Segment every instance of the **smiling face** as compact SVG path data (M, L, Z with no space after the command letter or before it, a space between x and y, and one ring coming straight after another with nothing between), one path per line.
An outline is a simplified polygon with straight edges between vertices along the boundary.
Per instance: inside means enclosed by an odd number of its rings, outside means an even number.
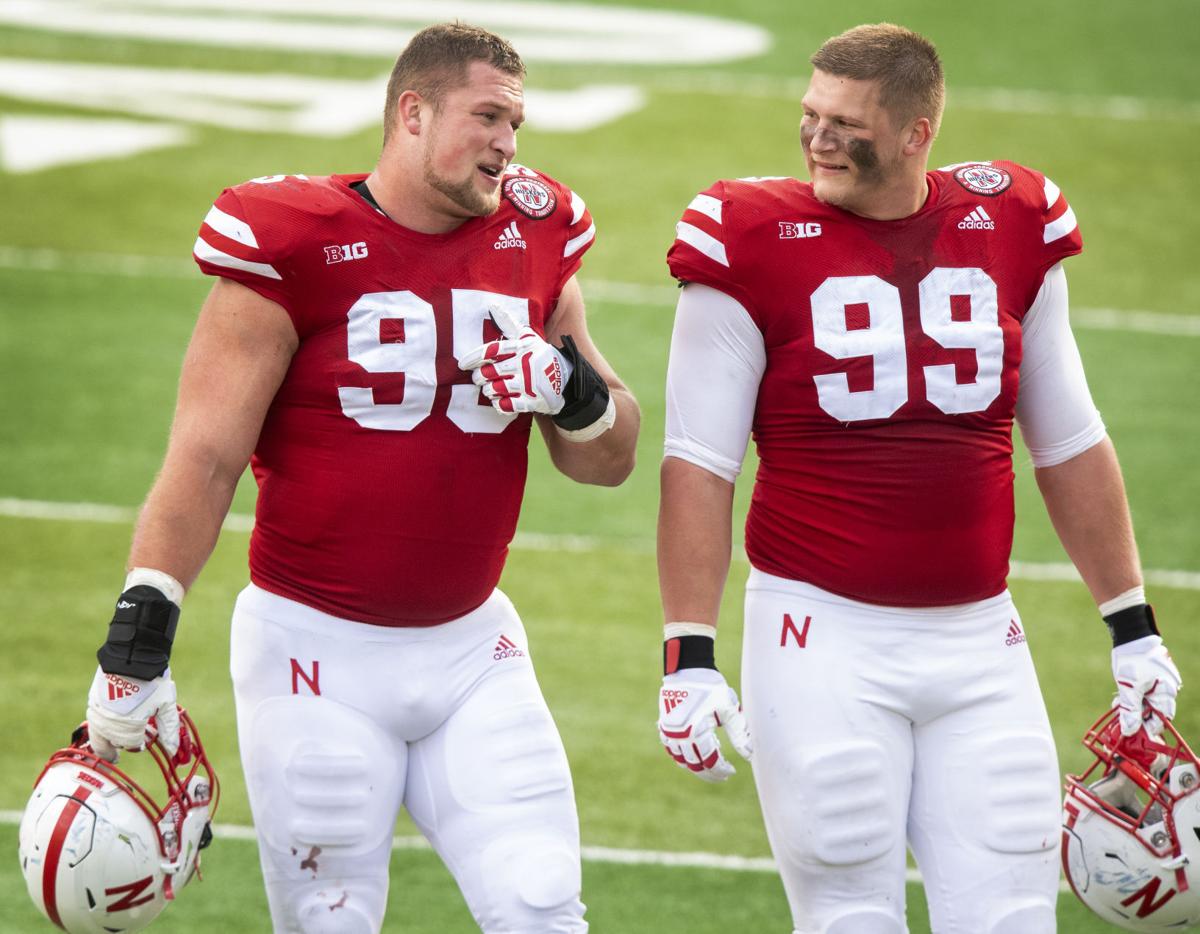
M430 208L443 215L462 220L475 216L487 216L498 209L503 172L516 153L516 132L524 118L523 80L518 76L507 74L486 63L475 61L468 66L465 84L446 91L437 106L429 102L420 103L423 128L422 173L429 190Z
M802 101L803 113L800 126L801 142L816 197L823 201L863 216L884 219L907 216L920 208L925 196L925 157L931 137L926 119L898 126L892 115L881 105L878 82L837 76L816 69Z

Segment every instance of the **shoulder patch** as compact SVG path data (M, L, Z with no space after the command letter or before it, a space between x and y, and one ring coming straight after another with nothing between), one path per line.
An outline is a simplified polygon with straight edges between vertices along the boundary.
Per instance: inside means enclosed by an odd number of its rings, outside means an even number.
M1012 183L1012 175L1006 171L989 165L975 163L962 166L953 173L953 178L963 187L975 194L983 196L996 196L1008 189Z
M508 178L503 184L503 194L516 209L532 219L543 219L550 216L557 208L557 196L550 186L538 179L518 175Z

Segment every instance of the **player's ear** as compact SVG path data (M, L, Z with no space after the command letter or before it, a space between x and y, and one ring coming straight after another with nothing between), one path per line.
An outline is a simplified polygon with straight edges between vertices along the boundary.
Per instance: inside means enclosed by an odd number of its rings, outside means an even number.
M906 155L913 155L930 146L933 139L933 132L930 120L925 117L919 117L909 123L904 135L904 151Z
M396 129L404 131L412 135L419 135L422 127L422 106L425 102L421 95L413 90L406 90L399 95L396 104L396 110L393 118L396 122Z

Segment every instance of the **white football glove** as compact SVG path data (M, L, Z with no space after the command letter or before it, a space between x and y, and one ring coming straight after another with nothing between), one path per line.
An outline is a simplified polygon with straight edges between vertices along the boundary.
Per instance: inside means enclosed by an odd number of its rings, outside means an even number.
M660 696L658 727L661 740L667 752L680 766L692 772L705 781L716 782L725 780L737 770L722 755L715 727L723 726L734 748L747 760L752 756L751 740L736 692L729 686L719 671L707 668L686 668L664 676Z
M149 681L129 676L109 674L97 667L88 698L87 718L89 740L93 750L101 758L115 762L121 749L136 751L144 749L149 737L153 739L156 729L158 738L169 755L174 756L179 744L179 723L176 690L169 668L161 675Z
M1173 719L1176 711L1176 698L1182 683L1181 676L1159 635L1149 635L1112 648L1112 671L1117 684L1117 699L1122 736L1133 736L1144 725L1149 733L1156 735L1162 731L1161 718Z
M489 311L505 338L486 343L464 355L459 362L460 369L472 371L472 379L498 411L506 413L540 413L552 415L559 413L564 405L563 393L572 372L571 364L562 354L527 325L523 325L505 308L493 305Z

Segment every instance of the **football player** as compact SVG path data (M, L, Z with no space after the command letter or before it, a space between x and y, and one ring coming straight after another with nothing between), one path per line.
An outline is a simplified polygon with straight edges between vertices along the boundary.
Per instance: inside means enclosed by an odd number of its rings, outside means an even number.
M275 932L363 934L380 930L385 907L392 828L403 805L453 873L482 931L584 932L577 819L566 755L536 680L522 622L497 586L523 497L530 429L535 420L557 468L579 482L617 486L632 471L638 406L589 337L576 273L596 231L584 199L550 176L513 162L523 111L523 62L508 42L474 26L447 23L419 32L399 57L387 88L383 152L371 174L261 177L223 191L205 217L194 250L202 271L217 277L187 350L168 453L136 526L126 579L88 701L93 746L109 756L142 745L149 717L170 734L175 691L168 662L181 602L212 549L239 477L249 461L259 488L248 585L233 612L231 661L241 753Z
M718 181L687 205L667 260L681 284L671 347L659 541L661 589L667 623L659 727L667 752L702 779L720 780L732 772L713 731L721 723L736 749L749 755L774 855L780 867L797 934L901 934L905 929L906 842L924 874L933 929L941 934L1043 934L1055 930L1060 771L1022 622L1005 586L1014 521L1011 429L1019 423L1053 524L1110 628L1123 731L1129 738L1173 715L1180 681L1147 606L1119 465L1088 388L1069 324L1065 260L1083 247L1075 216L1056 184L1037 171L1003 160L926 170L943 109L943 72L933 44L906 29L884 23L857 27L827 41L812 58L814 70L801 106L800 139L811 183L785 177ZM746 590L742 680L745 712L713 662L718 606L730 559L732 492L752 432L760 461L745 533L751 570Z

